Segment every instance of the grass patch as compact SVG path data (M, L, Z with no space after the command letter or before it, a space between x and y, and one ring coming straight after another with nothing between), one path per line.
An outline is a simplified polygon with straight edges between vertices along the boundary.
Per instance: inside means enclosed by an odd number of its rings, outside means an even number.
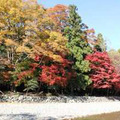
M71 119L74 120L120 120L120 112L115 112L113 113L105 114L95 115L86 117Z

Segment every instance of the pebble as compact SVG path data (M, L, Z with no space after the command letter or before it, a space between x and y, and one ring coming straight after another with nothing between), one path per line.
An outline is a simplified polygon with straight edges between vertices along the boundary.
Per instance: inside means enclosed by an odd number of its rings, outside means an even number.
M118 96L104 97L88 96L35 96L31 95L33 96L21 95L1 95L0 98L0 102L4 102L13 103L13 102L18 103L80 103L78 102L82 103L97 102L105 102L120 101L120 97Z

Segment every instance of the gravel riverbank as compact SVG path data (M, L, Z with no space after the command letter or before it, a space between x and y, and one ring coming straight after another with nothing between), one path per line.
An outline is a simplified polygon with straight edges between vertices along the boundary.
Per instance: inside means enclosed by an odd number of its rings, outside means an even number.
M91 96L93 97L87 96L44 96L37 96L19 95L1 95L0 98L0 120L60 120L66 118L71 118L84 116L97 114L114 112L116 111L120 111L120 97L97 97Z
M27 103L20 103L22 104L14 103L1 103L0 106L0 120L61 120L67 118L70 120L70 118L79 117L83 116L96 114L107 113L111 112L120 111L120 102L92 102L90 103Z

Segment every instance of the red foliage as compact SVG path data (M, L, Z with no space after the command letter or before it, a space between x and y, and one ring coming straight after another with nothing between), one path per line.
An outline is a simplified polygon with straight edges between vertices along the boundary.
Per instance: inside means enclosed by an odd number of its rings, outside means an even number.
M49 85L59 85L63 87L67 85L68 80L71 78L72 74L70 71L70 67L71 63L67 60L66 59L62 59L61 63L59 63L55 62L50 65L43 65L41 66L42 70L42 72L39 78L39 80ZM69 68L69 72L68 70Z
M21 72L18 74L17 73L17 78L19 78L15 81L14 82L15 86L16 86L20 84L22 79L27 76L33 73L33 71L31 70L28 70Z
M14 82L15 86L19 85L21 83L22 79L24 79L26 77L30 76L34 76L34 71L35 71L38 66L39 68L39 64L37 63L33 63L29 65L30 69L29 70L25 70L17 74L17 78L19 78L15 81Z
M94 88L109 88L109 89L113 87L116 89L120 89L120 77L117 73L115 69L112 65L109 57L107 53L105 52L96 52L92 54L91 54L86 57L86 60L89 60L91 64L90 66L92 70L91 75L90 73L90 77L93 83L92 86Z
M72 62L69 61L62 56L61 56L62 58L60 62L53 61L52 59L46 56L38 55L36 55L34 63L33 63L29 65L30 69L28 70L23 71L17 74L17 79L18 77L17 81L14 82L15 85L17 85L22 82L21 80L26 77L29 76L34 76L34 73L39 72L37 73L41 73L37 76L34 77L38 77L38 81L40 81L47 84L51 86L52 85L58 85L64 87L67 85L68 80L70 80L73 75L73 71L72 73L71 70L72 72L71 67ZM40 69L37 69L38 68Z

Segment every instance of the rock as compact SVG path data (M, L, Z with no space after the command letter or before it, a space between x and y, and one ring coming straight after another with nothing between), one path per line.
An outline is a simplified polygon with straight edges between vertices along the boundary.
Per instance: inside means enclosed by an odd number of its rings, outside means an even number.
M31 95L33 96L28 95L30 96L24 95L3 95L1 96L0 97L0 102L7 102L11 103L15 102L20 103L77 103L81 102L82 103L97 102L103 102L116 101L120 101L120 97L102 97L86 96L35 96Z

